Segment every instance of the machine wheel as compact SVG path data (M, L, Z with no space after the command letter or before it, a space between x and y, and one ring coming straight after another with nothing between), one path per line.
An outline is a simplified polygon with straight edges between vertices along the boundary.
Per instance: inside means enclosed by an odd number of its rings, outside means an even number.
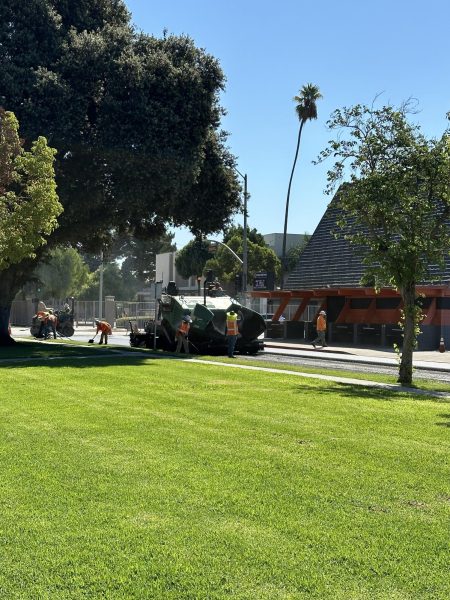
M65 337L69 337L73 336L74 332L74 329L72 325L68 322L65 323L64 322L60 328L58 328L58 333L63 336Z

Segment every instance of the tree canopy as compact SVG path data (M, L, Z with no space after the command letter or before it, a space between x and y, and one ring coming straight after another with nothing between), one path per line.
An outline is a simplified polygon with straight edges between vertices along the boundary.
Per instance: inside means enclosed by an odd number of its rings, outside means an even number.
M192 240L178 252L176 259L176 266L179 273L186 278L195 275L200 276L210 270L214 271L214 276L224 283L231 283L242 270L242 265L227 248L219 244L215 248L214 255L210 250L210 243L204 240ZM267 247L263 236L255 229L248 229L247 234L248 256L248 274L250 281L257 271L268 271L273 272L279 277L281 273L281 264L273 250ZM243 246L243 227L234 225L227 228L224 233L223 242L236 254L242 258Z
M322 154L321 160L333 155L335 163L328 173L329 191L342 182L337 199L343 215L340 224L342 235L364 251L367 268L366 279L375 282L376 287L387 285L395 287L401 295L404 303L404 337L399 376L400 383L410 384L412 380L412 353L415 346L418 326L421 316L417 303L416 285L431 280L431 266L442 265L450 250L450 138L447 130L440 139L427 139L421 132L419 127L408 121L408 105L397 108L386 106L378 108L358 105L334 111L328 125L338 133Z
M267 246L263 236L255 229L248 229L247 234L247 259L248 281L252 282L254 276L257 272L262 271L273 272L277 278L281 275L281 263L273 250ZM205 266L205 270L211 269L219 280L225 283L230 283L234 281L236 276L241 273L242 269L241 265L226 248L219 246L216 251L213 257L209 259ZM242 257L243 251L243 227L239 225L228 228L225 233L223 241L239 256Z
M200 48L187 36L165 35L160 39L135 31L130 22L130 17L123 0L28 0L17 7L17 0L3 0L0 4L0 104L17 113L26 146L39 135L45 135L58 152L55 168L59 195L64 208L59 229L48 239L51 245L72 245L92 253L108 245L113 237L122 234L152 237L161 235L168 225L186 225L197 235L221 230L240 207L240 186L234 171L235 159L226 146L226 136L219 128L223 112L218 97L224 86L224 75L217 60ZM13 297L34 266L22 264L8 274L9 296Z
M120 237L110 250L108 255L112 258L122 259L121 270L123 274L128 273L133 276L141 287L147 285L154 280L157 254L174 251L176 250L176 246L173 242L174 234L166 233L158 237L147 238L125 237Z
M222 111L217 98L224 85L224 77L217 60L194 46L191 38L170 36L159 39L133 31L123 2L116 0L85 0L78 4L54 0L31 0L17 11L14 0L4 0L0 14L0 59L3 68L0 77L0 104L17 112L26 140L43 133L58 150L57 181L65 211L57 237L59 241L81 243L86 247L95 247L114 231L161 233L167 223L189 226L195 233L220 230L239 205L239 186L232 168L235 159L226 148L226 137L219 129ZM215 211L205 210L214 204Z
M192 276L201 276L204 272L206 263L210 257L209 247L209 243L203 240L196 239L189 242L178 252L175 261L176 268L180 275L186 279Z
M49 299L61 299L72 296L79 297L83 289L89 285L91 275L88 267L76 249L58 247L52 249L36 269L35 273L40 290L39 297Z

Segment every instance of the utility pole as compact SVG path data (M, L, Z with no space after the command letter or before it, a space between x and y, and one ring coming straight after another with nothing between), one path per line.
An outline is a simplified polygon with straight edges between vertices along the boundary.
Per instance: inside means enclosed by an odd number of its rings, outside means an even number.
M245 297L247 291L248 277L248 256L247 233L247 217L248 219L247 210L248 195L247 182L247 174L242 174L235 166L235 171L243 178L244 182L244 208L243 215L244 213L243 232L243 249L242 272L242 292Z
M243 268L242 287L242 291L245 297L247 290L248 268L248 259L247 236L247 202L248 198L247 187L247 173L244 176L244 218L243 225L244 229L243 234Z

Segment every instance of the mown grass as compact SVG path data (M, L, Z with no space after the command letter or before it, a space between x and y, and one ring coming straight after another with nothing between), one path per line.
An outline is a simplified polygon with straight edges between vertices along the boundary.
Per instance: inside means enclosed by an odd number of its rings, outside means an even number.
M339 599L444 598L450 597L448 525L450 509L449 444L450 409L444 404L400 394L300 379L294 376L232 369L222 365L202 365L184 361L143 359L132 354L128 357L56 361L37 366L32 363L0 367L0 502L2 518L0 528L0 596L6 598L49 598L262 599L335 598Z
M261 367L267 367L272 369L323 375L392 384L397 384L398 375L391 375L379 373L362 372L354 371L349 367L345 369L334 369L327 367L326 361L315 367L304 365L295 365L291 363L287 363L271 361L268 357L263 361L259 360L254 360L237 356L237 363L242 364ZM450 392L450 384L429 379L423 378L419 370L415 370L413 378L413 383L412 388L421 390ZM227 363L230 361L225 357L209 357L201 357L219 363Z

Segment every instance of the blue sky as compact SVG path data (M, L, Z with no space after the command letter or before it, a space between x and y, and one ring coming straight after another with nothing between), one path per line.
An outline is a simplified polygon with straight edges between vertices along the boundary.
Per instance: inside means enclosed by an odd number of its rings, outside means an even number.
M313 2L296 0L126 0L135 27L160 38L164 28L175 34L188 34L196 43L218 59L227 79L226 89L222 96L222 104L227 111L222 127L230 133L228 145L237 158L239 171L248 175L249 203L249 225L264 233L282 232L287 188L297 139L298 123L292 99L305 83L319 85L323 98L318 104L318 119L305 125L299 159L291 191L288 233L313 233L330 199L325 194L327 163L316 167L311 162L327 144L331 136L325 124L334 109L359 103L371 103L377 94L383 93L379 102L397 104L411 97L418 99L420 112L413 117L427 136L440 136L447 125L446 112L450 111L449 34L450 3L446 0L430 0L426 3L415 0L380 0L373 2L362 0L317 0ZM187 231L178 230L175 238L179 248L192 238Z

